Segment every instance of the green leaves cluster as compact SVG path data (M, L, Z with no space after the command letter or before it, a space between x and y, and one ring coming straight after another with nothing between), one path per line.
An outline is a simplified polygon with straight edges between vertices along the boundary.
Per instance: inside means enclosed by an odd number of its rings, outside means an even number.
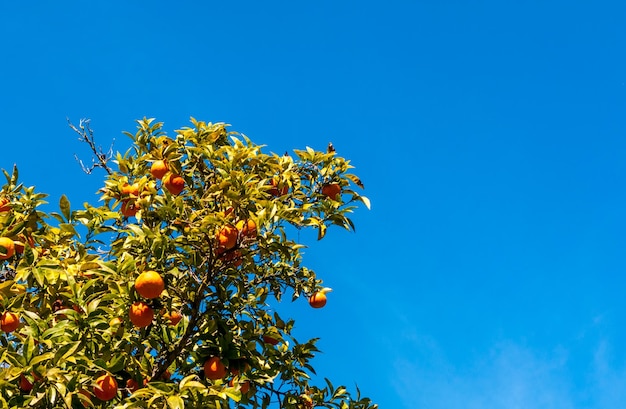
M22 326L0 337L0 407L229 408L306 408L315 406L333 408L375 408L368 399L354 398L342 387L316 386L311 379L316 339L301 343L292 337L294 322L269 311L269 299L307 297L321 288L322 281L301 263L301 245L289 237L299 229L315 227L321 240L331 224L354 230L350 215L360 202L369 207L368 200L353 189L362 185L349 162L332 151L296 150L294 156L268 154L244 135L229 131L227 125L196 121L168 136L159 122L143 118L134 133L126 133L133 141L132 149L115 157L116 170L109 168L101 193L103 204L74 210L65 196L61 197L58 213L45 214L38 209L46 196L19 184L16 168L0 192L0 237L11 237L19 247L15 255L2 263L0 311L19 314ZM165 291L156 299L144 299L134 290L135 279L146 270L156 270L166 281ZM104 373L113 374L120 388L114 399L102 402L94 394L95 380ZM155 314L150 325L138 329L128 317L134 302L145 302ZM227 369L225 377L211 380L205 376L203 364L209 357L218 356ZM217 238L226 226L238 228L234 246L226 246ZM169 172L160 180L149 171L155 161L165 161ZM167 180L175 175L184 178L184 189L179 193L169 189ZM330 183L341 186L341 198L329 198L321 190ZM171 320L175 314L183 315L179 323ZM254 226L253 232L245 230L243 226ZM121 210L131 208L134 215Z

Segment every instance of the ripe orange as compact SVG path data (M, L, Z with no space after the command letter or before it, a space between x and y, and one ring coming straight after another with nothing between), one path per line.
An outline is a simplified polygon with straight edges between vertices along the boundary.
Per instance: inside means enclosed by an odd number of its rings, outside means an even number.
M6 311L0 317L0 329L6 333L12 332L18 328L20 320L18 314Z
M270 335L263 335L262 340L263 338L263 342L272 345L277 345L279 342L279 340Z
M282 196L288 193L288 189L290 189L286 185L279 189L278 187L279 183L279 182L274 179L270 179L270 185L273 187L268 190L268 191L272 196L278 197Z
M226 374L226 369L225 367L219 358L214 356L208 359L205 363L203 368L205 377L211 380L223 379Z
M154 317L154 312L152 308L144 302L136 301L131 306L129 312L129 318L132 323L137 327L141 328L146 327L151 324Z
M235 379L234 378L229 381L229 386L231 387L235 387L237 383L238 385L239 383L240 392L245 395L249 392L250 388L250 382L247 380L240 382L235 383Z
M162 316L169 321L170 325L174 326L176 325L182 320L183 316L180 312L176 311L172 311L171 313L166 313Z
M316 308L321 308L325 306L327 301L326 293L332 291L330 288L325 288L312 294L309 299L309 303L311 307Z
M13 240L7 237L0 237L0 260L5 260L11 257L15 254L15 244Z
M139 384L136 380L131 378L126 381L126 387L130 393L134 393L135 391L139 389Z
M131 185L127 183L122 186L121 191L122 195L124 196L128 196L132 195L137 196L139 195L139 187L137 183Z
M20 236L17 240L14 240L14 246L16 255L17 254L23 254L25 247L25 245L23 240Z
M94 395L99 399L103 401L108 401L112 399L116 396L118 389L117 380L116 382L115 378L108 374L104 374L96 379L96 385L93 390Z
M86 407L91 406L93 406L88 403L91 401L91 395L88 391L84 389L80 389L77 394L79 397L79 402L81 403L82 407ZM84 397L82 398L82 400L80 396Z
M10 199L7 197L3 197L1 198L0 199L0 212L6 212L10 210L11 209L10 204Z
M33 387L33 385L22 373L20 376L20 386L19 386L22 391L27 392L31 391Z
M233 216L234 210L234 208L233 207L229 207L223 212L221 212L225 218L229 218Z
M241 220L236 223L236 228L240 231L242 236L250 238L255 238L257 234L256 224L253 220L249 219L245 220Z
M322 194L329 198L333 200L339 201L341 198L341 188L339 184L335 183L330 183L332 184L325 184L322 188Z
M34 248L35 246L34 240L32 236L27 236L23 234L20 234L17 238L17 240L14 240L15 253L19 254L23 254L24 250L25 250L26 244L28 244L30 248Z
M156 179L162 179L164 175L168 172L169 169L165 161L161 160L156 160L151 166L150 171L152 176Z
M185 186L185 180L181 176L171 173L163 178L163 184L170 193L174 195L179 195L183 190Z
M249 364L245 358L240 358L238 359L233 359L229 361L229 370L232 375L237 376L242 372L249 372L251 368Z
M222 260L226 263L231 263L235 267L239 267L243 262L242 253L238 250L231 251L227 252L225 248L221 247L222 248L218 248L218 255L220 255Z
M237 228L231 225L227 225L222 227L218 233L217 238L219 246L224 248L227 250L233 248L237 244L238 232Z
M303 405L304 406L300 406L304 409L311 409L315 406L311 397L305 394L301 394L303 395L300 395L300 400Z
M164 281L160 274L154 271L143 271L137 278L135 282L135 288L138 294L147 299L158 298L161 294L165 287Z
M121 211L122 215L126 217L135 216L138 210L138 206L136 204L134 200L127 199L122 202Z

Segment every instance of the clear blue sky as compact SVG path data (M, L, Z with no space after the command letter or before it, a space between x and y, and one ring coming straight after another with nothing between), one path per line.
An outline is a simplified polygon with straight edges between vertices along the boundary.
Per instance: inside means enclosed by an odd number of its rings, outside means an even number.
M1 61L0 66L0 168L19 164L23 182L51 194L53 203L65 191L75 206L94 199L103 175L85 176L73 156L89 157L67 126L64 119L90 118L102 146L115 139L118 150L129 146L121 130L133 130L136 117L157 117L170 130L186 125L190 116L209 121L223 121L277 152L310 146L322 150L329 141L356 166L374 206L356 212L357 234L332 229L327 240L317 243L311 235L305 260L335 289L325 310L312 310L302 302L282 304L280 313L296 318L299 338L319 336L323 353L314 361L320 375L360 389L387 409L560 408L626 408L626 188L626 23L626 4L622 1L322 1L308 2L169 2L74 1L52 2L5 1L0 4Z

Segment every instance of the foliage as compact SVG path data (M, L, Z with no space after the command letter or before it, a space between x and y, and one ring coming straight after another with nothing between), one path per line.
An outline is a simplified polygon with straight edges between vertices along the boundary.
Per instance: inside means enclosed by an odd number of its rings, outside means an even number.
M0 335L0 406L44 408L100 407L131 408L311 408L377 408L368 399L350 395L344 387L313 384L316 339L300 343L291 336L294 322L269 311L268 301L308 296L321 289L322 281L301 263L301 245L289 237L299 229L315 227L321 240L331 224L354 229L348 216L359 202L369 205L368 200L351 188L362 183L350 172L351 164L333 151L321 152L309 148L294 151L296 156L268 154L243 135L228 131L228 125L192 121L193 126L177 130L174 139L165 134L162 123L146 118L138 122L137 133L125 133L134 141L131 150L111 158L119 170L112 170L104 156L95 152L107 174L101 193L102 205L85 204L83 209L73 209L65 195L60 198L59 212L45 214L39 209L47 196L19 183L17 168L6 174L7 182L0 194L0 236L15 240L16 254L2 262L0 311L19 314L21 327ZM159 273L166 287L158 297L142 298L134 288L137 277L148 270ZM203 368L210 357L217 357L226 370L218 379ZM182 192L170 192L163 182L178 174L185 181ZM150 174L151 163L160 160L167 164L167 173L161 181ZM224 226L236 226L234 246L217 239ZM134 326L129 317L131 306L135 315L149 311L147 327ZM331 183L340 185L342 194L334 199L323 194L323 187ZM158 276L151 275L147 286L160 292ZM94 388L106 379L108 391L94 394ZM97 399L113 390L113 399L104 401Z

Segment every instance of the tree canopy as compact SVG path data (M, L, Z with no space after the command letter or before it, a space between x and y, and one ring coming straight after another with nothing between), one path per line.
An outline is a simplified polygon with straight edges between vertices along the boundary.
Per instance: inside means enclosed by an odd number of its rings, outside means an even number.
M159 121L144 118L137 123L130 150L109 156L96 148L88 121L74 128L95 152L94 166L106 171L100 205L87 204L75 209L65 195L61 196L58 212L42 212L46 195L20 183L17 168L5 173L7 181L0 193L0 329L0 407L67 408L95 407L118 408L377 408L370 400L317 377L311 361L317 351L315 339L299 343L292 335L294 321L282 318L268 306L270 302L306 297L312 307L324 307L327 290L319 277L302 263L302 244L292 238L300 229L315 228L319 239L324 238L331 224L354 230L350 215L360 203L369 207L369 200L355 190L363 187L348 160L338 156L331 144L325 153L308 148L283 155L266 153L243 134L230 131L229 125L191 120L192 126L179 129L170 138Z

